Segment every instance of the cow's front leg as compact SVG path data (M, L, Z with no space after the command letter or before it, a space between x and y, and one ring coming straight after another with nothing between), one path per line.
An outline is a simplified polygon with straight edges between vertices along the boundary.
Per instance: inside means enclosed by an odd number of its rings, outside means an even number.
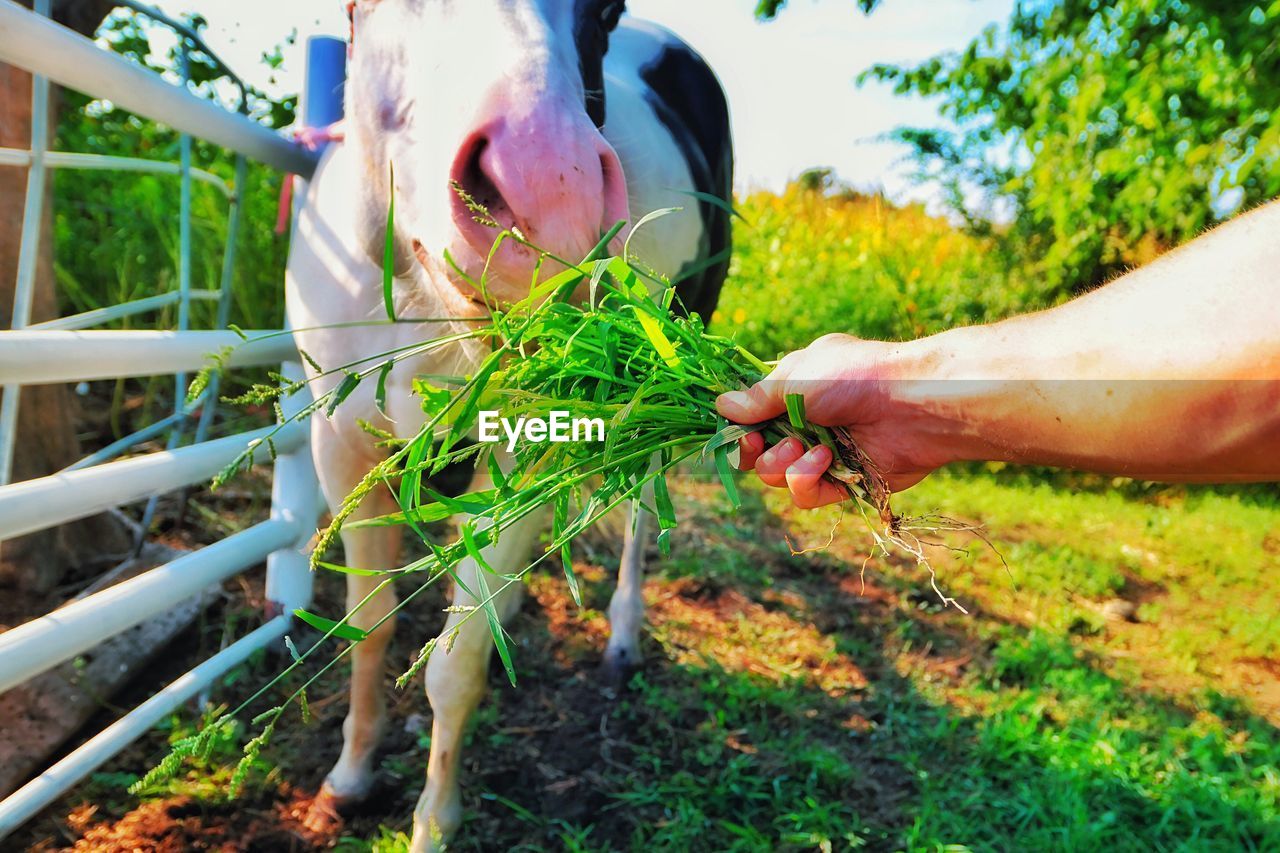
M617 584L609 605L610 635L602 665L602 673L608 683L618 686L624 685L641 663L640 640L645 614L643 591L645 560L644 555L653 516L642 507L640 501L632 501L630 522L626 526ZM644 501L652 506L652 488L646 487Z
M460 826L463 812L458 778L463 737L467 722L483 696L493 643L488 622L482 611L458 612L450 612L442 635L444 639L427 664L426 691L434 715L426 785L415 810L411 850L417 853L439 850ZM518 609L524 585L484 571L469 557L458 568L459 579L468 589L455 585L452 601L456 608L479 606L485 587L490 591L500 620L506 622ZM529 517L504 530L497 543L483 550L485 562L497 572L515 573L527 566L536 536L543 526L540 518ZM449 652L445 648L455 628L458 632Z
M387 649L394 632L394 619L387 619L378 629L372 628L392 611L398 601L391 583L381 588L385 578L347 575L347 611L360 607L350 619L352 625L372 632L351 651L350 708L343 724L344 741L340 757L326 778L304 822L315 831L327 831L343 810L367 798L374 780L374 756L386 726L384 663ZM342 454L324 426L312 432L319 448L328 452L316 456L323 461L318 471L329 506L338 507L344 497L374 463L361 456ZM359 569L392 569L399 566L401 530L397 527L342 530L346 564ZM369 494L350 520L355 520L394 512L399 509L393 496L383 487Z

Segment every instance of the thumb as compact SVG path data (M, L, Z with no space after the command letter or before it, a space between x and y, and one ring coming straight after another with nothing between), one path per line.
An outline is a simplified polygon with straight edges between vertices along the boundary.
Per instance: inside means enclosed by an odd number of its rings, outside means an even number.
M722 416L731 421L744 424L754 424L777 417L786 411L785 401L781 393L781 382L765 380L745 390L728 392L719 396L716 401L717 409Z

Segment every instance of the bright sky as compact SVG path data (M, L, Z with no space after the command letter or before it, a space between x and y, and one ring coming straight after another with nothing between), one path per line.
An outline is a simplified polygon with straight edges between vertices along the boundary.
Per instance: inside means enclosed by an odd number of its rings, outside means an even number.
M777 188L809 166L830 166L843 178L865 189L882 187L895 198L933 198L933 192L908 187L902 147L876 139L901 124L932 126L941 122L933 105L916 100L896 97L883 85L856 86L857 73L877 62L912 63L944 51L961 49L988 24L1008 20L1014 0L886 0L871 16L864 16L851 0L793 0L775 22L757 23L751 13L756 0L629 0L630 12L669 26L702 52L718 73L728 93L736 137L739 185ZM344 34L345 22L341 0L161 0L156 4L170 14L198 11L211 21L206 40L239 73L271 93L296 92L302 87L302 41L314 33ZM299 43L285 51L285 64L275 75L259 62L262 54L297 29Z

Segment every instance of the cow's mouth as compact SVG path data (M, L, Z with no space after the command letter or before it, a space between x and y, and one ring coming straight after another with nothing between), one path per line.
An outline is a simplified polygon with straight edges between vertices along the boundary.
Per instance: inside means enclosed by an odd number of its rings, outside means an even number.
M535 277L544 279L561 271L560 257L574 263L592 249L608 226L627 216L626 180L615 152L592 130L593 135L567 137L568 155L537 134L515 132L504 123L480 129L466 138L452 164L448 189L453 236L447 243L448 256L437 259L436 270L442 260L453 286L473 301L512 303L526 296Z
M411 244L412 251L418 262L429 275L437 271L445 278L451 289L471 304L486 309L490 308L484 297L467 279L478 281L480 277L464 269L465 277L445 263L431 255L421 241L415 238Z

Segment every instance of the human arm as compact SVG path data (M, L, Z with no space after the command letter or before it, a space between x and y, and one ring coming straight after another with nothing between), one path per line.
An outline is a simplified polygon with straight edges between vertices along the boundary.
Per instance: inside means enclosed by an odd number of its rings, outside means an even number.
M879 343L832 334L783 359L771 375L749 390L723 395L718 406L725 418L751 424L783 413L786 394L803 393L808 417L818 424L845 426L895 490L905 489L941 465L968 459L1073 467L1161 481L1238 481L1280 479L1280 202L1273 202L1214 230L1152 264L1061 306L989 325L961 328L906 343ZM758 435L743 440L742 467L756 469L766 484L789 487L799 506L815 506L841 499L844 491L821 476L832 460L826 447L805 450L790 440L766 452Z

